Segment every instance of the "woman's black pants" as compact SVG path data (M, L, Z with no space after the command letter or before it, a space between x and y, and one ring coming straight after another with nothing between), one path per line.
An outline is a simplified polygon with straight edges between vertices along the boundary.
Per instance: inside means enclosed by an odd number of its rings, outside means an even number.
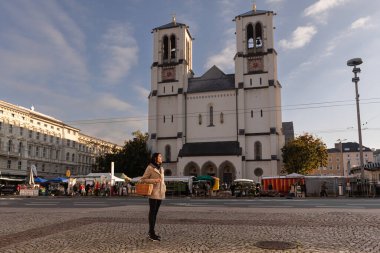
M149 204L150 208L149 213L149 233L152 235L156 234L155 233L155 226L157 214L162 201L163 200L153 199L149 198Z

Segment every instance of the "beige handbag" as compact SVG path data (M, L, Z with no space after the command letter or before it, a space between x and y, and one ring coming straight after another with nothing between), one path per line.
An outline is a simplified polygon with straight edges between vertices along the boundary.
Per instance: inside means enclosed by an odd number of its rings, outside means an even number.
M145 183L137 183L136 186L136 194L139 195L146 196L150 196L152 193L153 188L153 184Z

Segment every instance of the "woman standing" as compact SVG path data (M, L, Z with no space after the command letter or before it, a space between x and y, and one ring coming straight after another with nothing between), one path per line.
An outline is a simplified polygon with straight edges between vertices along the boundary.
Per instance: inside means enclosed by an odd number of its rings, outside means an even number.
M161 167L162 161L162 155L159 153L153 153L150 163L147 167L144 174L140 180L143 183L153 183L153 189L152 193L149 197L149 204L150 208L149 213L149 239L153 241L160 241L160 236L156 235L155 230L155 226L157 214L162 201L165 197L166 187L164 180L164 170L162 166Z

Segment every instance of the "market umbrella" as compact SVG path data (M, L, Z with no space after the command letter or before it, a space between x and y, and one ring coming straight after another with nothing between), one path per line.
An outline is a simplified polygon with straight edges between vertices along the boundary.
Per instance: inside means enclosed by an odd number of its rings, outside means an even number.
M206 180L207 181L211 182L211 186L215 185L214 184L214 180L215 181L214 177L207 175L201 175L203 176L199 176L194 179L194 181Z
M68 179L64 177L59 177L55 178L48 180L49 183L67 183L68 181Z
M36 177L34 180L35 183L39 183L39 184L47 182L49 180L43 179L45 178Z
M28 180L29 185L34 185L35 184L34 180L33 171L31 167L29 175Z

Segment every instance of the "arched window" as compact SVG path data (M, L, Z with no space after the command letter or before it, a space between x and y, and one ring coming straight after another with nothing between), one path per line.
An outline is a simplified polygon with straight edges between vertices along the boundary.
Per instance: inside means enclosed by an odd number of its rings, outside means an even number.
M170 45L171 55L171 59L175 59L176 57L176 39L175 35L171 35L170 40Z
M262 158L262 146L261 142L257 141L256 143L255 141L254 148L254 159L257 160L261 160Z
M170 162L171 160L171 149L170 145L166 145L165 148L165 162Z
M213 106L211 105L209 105L209 126L214 126L213 121Z
M76 161L75 160L75 154L72 154L72 162Z
M262 33L262 27L260 23L257 23L255 26L255 47L257 48L261 48L263 46Z
M163 59L166 60L168 59L169 55L169 40L167 36L165 35L163 38Z
M8 151L11 152L13 151L13 146L12 148L13 144L12 140L9 140L8 143Z
M21 142L19 142L18 153L21 153L23 148L23 143Z
M248 24L247 28L246 26L247 40L247 48L250 49L254 48L254 37L253 28L252 24Z

